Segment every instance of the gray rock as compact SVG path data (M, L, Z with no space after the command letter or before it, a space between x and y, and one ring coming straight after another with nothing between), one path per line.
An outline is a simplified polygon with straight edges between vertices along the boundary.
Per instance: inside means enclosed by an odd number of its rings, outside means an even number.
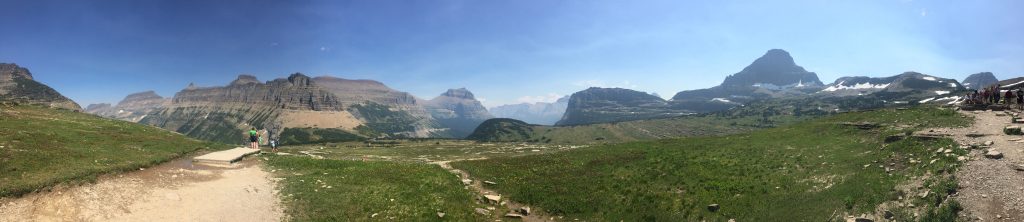
M985 157L992 159L999 159L1003 158L1003 154L997 151L991 150L986 153L985 152Z
M500 203L501 197L500 195L484 195L485 200L489 203L493 204L497 204Z
M715 212L720 209L720 208L719 204L712 204L707 206L707 209L712 212Z
M443 218L445 215L445 213L441 212L437 212L437 216L440 218Z
M995 143L992 141L985 141L984 144L986 146L991 146Z
M517 210L517 211L523 215L529 215L531 212L531 208L527 206L528 207L523 207Z
M496 185L497 183L490 181L483 181L484 184L492 185Z
M523 215L516 213L508 213L504 215L505 217L514 218L521 218L525 215Z
M480 208L475 208L475 212L482 215L490 215L490 211L486 209Z

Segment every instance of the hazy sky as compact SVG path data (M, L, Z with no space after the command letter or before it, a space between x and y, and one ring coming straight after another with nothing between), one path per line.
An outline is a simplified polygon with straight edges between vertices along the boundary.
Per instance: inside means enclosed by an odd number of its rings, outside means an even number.
M800 64L828 83L843 75L888 76L911 70L961 80L971 73L990 71L1001 79L1024 75L1024 1L909 0L709 1L492 0L234 1L188 1L124 0L80 1L0 0L0 62L13 62L30 69L37 78L83 105L102 102L116 103L127 94L151 89L168 98L192 81L201 86L225 85L241 73L253 74L264 81L298 72L313 76L330 75L346 78L373 79L423 98L431 98L450 88L467 87L489 106L526 101L552 100L590 86L625 87L672 97L677 91L715 86L773 47L788 50Z

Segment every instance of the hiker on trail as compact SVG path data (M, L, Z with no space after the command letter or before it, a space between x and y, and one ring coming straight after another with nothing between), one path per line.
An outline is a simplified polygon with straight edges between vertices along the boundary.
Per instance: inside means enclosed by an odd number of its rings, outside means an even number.
M260 139L258 138L260 137L259 133L254 126L248 133L249 134L250 148L255 149L259 149L259 143L258 143Z
M1007 91L1004 95L1005 104L1008 105L1012 104L1015 97L1012 91L1013 90L1007 90Z
M987 104L987 101L989 101L989 93L988 89L983 89L979 98L980 105L981 104Z
M1024 110L1024 90L1018 88L1016 91L1015 96L1016 94L1016 100L1018 109Z
M272 149L272 152L276 153L278 151L277 146L277 140L272 138L271 138L269 142Z
M992 104L994 105L998 103L999 98L998 93L998 89L997 89L993 86L994 87L990 87L989 92L990 90L990 104Z

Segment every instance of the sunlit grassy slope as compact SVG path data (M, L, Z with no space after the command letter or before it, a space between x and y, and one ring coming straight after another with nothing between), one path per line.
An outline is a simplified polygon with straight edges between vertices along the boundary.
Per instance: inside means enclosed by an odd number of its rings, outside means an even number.
M281 183L281 191L289 214L294 221L482 221L481 216L474 213L474 208L479 207L472 192L463 188L462 184L456 176L436 165L406 162L372 161L367 162L299 157L280 156L270 158L269 167L284 179ZM438 216L439 212L444 214L443 218Z
M205 148L220 149L227 145L200 141L158 128L122 121L106 119L88 114L31 106L2 106L0 110L0 197L24 194L39 189L62 183L74 183L94 180L97 176L105 173L132 170L166 161L196 150Z
M465 170L478 179L497 182L492 187L512 199L529 204L552 214L588 220L607 221L723 221L734 218L740 221L823 221L832 219L839 213L869 212L880 203L897 197L893 187L915 176L954 169L958 165L954 157L929 157L937 147L954 148L952 140L925 140L910 138L887 144L883 142L886 136L908 132L928 127L966 125L971 121L961 117L953 111L930 108L845 113L775 128L734 135L673 139L615 144L533 156L507 157L452 163L454 167ZM867 121L882 124L880 128L866 130L837 123ZM721 209L715 213L706 209L709 204L720 204ZM896 168L891 174L886 172L882 165ZM909 163L911 158L925 163Z

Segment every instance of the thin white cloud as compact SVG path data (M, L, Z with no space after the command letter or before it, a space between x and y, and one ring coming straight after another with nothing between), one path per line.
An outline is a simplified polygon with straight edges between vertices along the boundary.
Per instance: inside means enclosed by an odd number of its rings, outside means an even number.
M323 46L318 50L323 51L327 51L330 49L328 48Z
M591 87L612 88L620 88L635 89L639 87L638 85L634 84L629 81L624 81L616 83L608 83L602 80L585 80L581 81L573 82L572 85L587 88Z
M927 16L927 9L923 8L922 7L920 14L923 17Z
M546 95L534 96L526 96L520 97L516 100L520 103L538 103L536 102L552 103L564 96L558 94L552 93L550 93Z

